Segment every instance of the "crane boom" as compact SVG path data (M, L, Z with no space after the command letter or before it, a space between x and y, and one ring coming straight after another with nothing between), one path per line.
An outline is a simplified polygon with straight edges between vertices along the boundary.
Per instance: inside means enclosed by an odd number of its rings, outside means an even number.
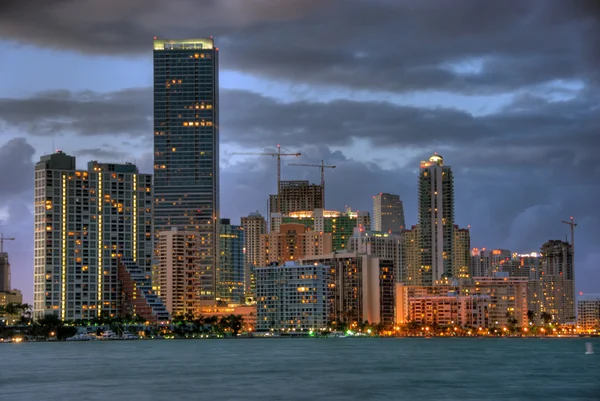
M4 241L15 240L15 238L4 237L4 235L2 232L0 235L0 253L3 252L4 252L3 245L4 247Z
M291 163L287 165L292 166L314 167L317 167L321 169L321 176L322 198L322 204L323 210L325 207L325 188L324 169L327 168L331 168L333 169L337 167L334 165L325 165L323 160L322 159L321 164L303 164Z
M237 155L260 156L268 156L277 157L277 212L281 212L280 190L281 172L281 157L297 157L301 156L301 152L291 153L281 153L281 149L279 143L277 146L277 152L235 152L231 155Z

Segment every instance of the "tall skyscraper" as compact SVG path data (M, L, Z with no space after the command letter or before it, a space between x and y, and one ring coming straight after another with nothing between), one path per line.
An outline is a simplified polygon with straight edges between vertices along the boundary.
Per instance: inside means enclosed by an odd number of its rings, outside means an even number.
M442 156L435 154L426 161L422 161L420 165L419 188L419 214L421 261L421 266L425 285L431 285L444 276L452 275L453 271L454 243L454 196L453 175L450 166L445 166Z
M201 300L209 303L215 299L215 264L218 260L219 172L219 154L218 51L212 38L178 40L154 40L154 173L155 205L154 220L155 234L175 227L184 231L195 231L199 233L200 275L198 294Z
M388 232L395 234L399 234L405 227L405 221L403 208L403 204L398 195L386 193L381 193L373 197L373 214L374 224L373 231Z
M470 229L462 229L455 225L454 230L454 247L452 276L458 278L466 278L471 277L471 264L470 241Z
M236 225L231 225L230 219L220 219L220 232L219 236L220 242L219 246L220 254L220 259L218 267L217 296L218 300L230 304L243 304L245 300L245 281L244 244L244 231L243 227Z
M11 290L11 276L10 265L8 256L8 252L0 252L0 292L7 292Z
M76 170L76 158L59 151L51 155L42 156L35 167L35 203L34 314L37 318L53 313L64 320L91 319L103 313L110 316L117 315L119 300L118 261L121 256L129 258L146 271L150 271L152 263L152 175L138 173L136 165L89 162L87 170Z
M263 216L257 211L241 218L241 224L244 231L244 247L245 273L245 291L247 299L252 299L255 288L255 275L254 271L255 267L261 265L261 258L260 254L261 246L261 236L267 233L267 225L265 217Z

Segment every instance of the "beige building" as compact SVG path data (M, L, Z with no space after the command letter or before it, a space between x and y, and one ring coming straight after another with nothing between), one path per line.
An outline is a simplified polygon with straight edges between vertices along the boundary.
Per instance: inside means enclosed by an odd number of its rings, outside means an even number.
M489 327L497 327L510 325L509 319L516 319L516 325L522 327L526 327L528 323L528 319L527 315L528 309L528 279L525 277L509 277L507 273L503 276L491 277L474 277L472 286L462 288L464 294L479 296L487 296L490 298L488 307L489 323Z
M20 290L14 289L10 291L0 291L0 307L5 307L9 304L14 303L18 304L22 304L23 302L22 294ZM19 319L19 316L9 316L4 313L0 313L0 323L4 322L9 325L16 323Z
M199 281L208 276L202 274L200 261L201 255L199 249L202 242L202 237L199 232L191 231L180 231L174 228L170 231L160 231L157 248L157 264L154 268L153 275L153 288L162 300L171 316L190 313L197 315L203 305L213 305L213 301L201 301L201 295L199 289L204 288Z
M600 294L587 294L582 296L577 302L577 325L580 331L596 331L600 330Z
M401 252L402 256L402 268L405 273L403 276L402 282L408 285L420 286L425 285L420 262L420 253L419 242L420 230L419 225L413 225L411 229L403 231Z
M470 242L470 233L469 229L462 229L455 225L454 228L454 247L453 266L452 277L467 278L471 276L471 265Z
M255 276L254 269L262 264L261 253L261 236L267 233L267 223L265 218L257 211L241 218L241 225L244 231L244 238L245 288L245 295L247 300L252 300L255 287Z
M290 223L288 224L281 224L278 231L272 231L269 233L261 236L260 256L262 261L261 265L266 266L272 263L283 263L287 261L297 260L305 257L328 254L332 252L332 234L310 230L305 225L297 223Z

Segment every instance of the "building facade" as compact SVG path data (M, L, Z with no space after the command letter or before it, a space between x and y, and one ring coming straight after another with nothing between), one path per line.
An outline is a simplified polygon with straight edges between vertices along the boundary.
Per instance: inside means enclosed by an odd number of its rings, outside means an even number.
M471 277L470 233L469 229L462 229L457 226L454 226L454 243L453 258L452 277L463 278Z
M272 231L261 236L261 266L265 266L273 263L282 263L300 259L309 256L322 255L332 253L332 235L328 233L312 231L302 224L296 223L288 223L279 226L279 231Z
M454 184L452 171L450 167L445 165L443 159L440 155L435 154L426 161L421 162L420 167L418 200L419 204L419 222L420 230L419 247L421 251L421 265L423 280L426 285L432 285L436 280L440 280L445 275L452 275L454 268L453 258L454 254Z
M267 233L267 223L265 218L258 211L241 218L241 224L244 231L244 249L245 271L245 294L247 302L252 302L254 298L255 284L255 276L254 271L255 267L261 265L262 261L260 252L261 248L261 236Z
M289 181L280 181L279 195L281 199L278 204L277 195L270 195L269 200L269 211L270 215L274 213L286 214L294 212L319 209L323 209L323 186L316 184L311 184L305 180L293 180ZM282 208L279 211L278 207Z
M333 311L332 286L333 282L329 267L317 263L309 264L303 264L296 262L287 262L283 265L279 266L258 267L256 271L257 285L256 283L257 314L256 331L282 330L305 331L323 329L329 327L332 321Z
M243 304L245 301L245 271L244 252L245 232L242 226L235 225L231 225L230 219L220 219L220 229L219 240L220 260L218 265L217 300L222 303L233 304Z
M403 204L399 195L397 195L386 193L381 193L373 197L373 231L383 232L396 234L400 234L405 228L405 222Z
M152 265L152 176L139 173L136 165L89 162L87 170L76 170L76 158L59 151L51 155L41 157L35 168L35 200L34 303L34 317L39 318L51 313L64 320L91 319L100 315L115 316L118 309L119 294L118 283L118 258L123 257L131 258L143 269L150 270Z
M202 287L199 282L204 279L201 261L201 251L202 237L198 231L182 231L174 227L170 230L159 232L156 254L156 264L154 268L152 281L154 289L165 305L167 310L171 316L180 315L198 315L203 304L212 304L212 300L207 301L200 293Z
M492 277L474 277L472 285L463 288L463 292L475 296L485 296L489 297L488 311L489 323L489 327L506 327L512 325L512 321L517 327L526 327L528 323L528 279L524 277L510 277L505 273Z
M11 273L9 259L7 252L0 252L0 292L5 292L11 290Z
M580 331L589 332L600 331L600 294L587 294L581 296L577 301L577 325Z
M216 264L218 260L219 172L219 140L218 51L212 38L199 39L173 40L154 39L154 225L156 237L160 231L167 231L174 227L187 232L194 231L199 232L200 276L198 294L201 300L214 300L216 288Z

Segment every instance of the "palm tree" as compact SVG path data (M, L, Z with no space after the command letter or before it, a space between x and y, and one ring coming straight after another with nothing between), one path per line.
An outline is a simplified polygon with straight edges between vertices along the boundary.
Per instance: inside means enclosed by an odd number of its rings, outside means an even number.
M535 313L534 311L530 310L528 310L527 315L528 320L530 324L533 324L534 319L536 314Z
M552 319L552 315L546 312L542 312L540 316L545 325L548 325Z

